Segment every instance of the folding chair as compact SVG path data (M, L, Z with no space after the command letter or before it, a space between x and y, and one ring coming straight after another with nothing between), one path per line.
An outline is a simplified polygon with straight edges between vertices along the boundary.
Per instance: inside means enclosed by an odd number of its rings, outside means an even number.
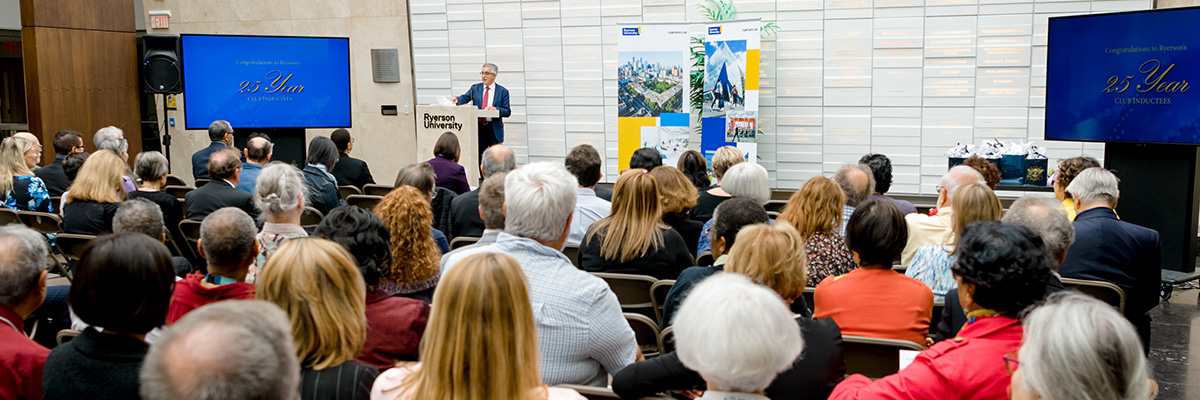
M634 332L635 339L643 356L648 359L660 355L660 348L658 343L659 327L652 319L643 315L634 313L624 313L625 318Z
M815 312L815 288L806 286L803 290L802 294L808 308L810 312Z
M661 330L658 339L660 354L667 354L674 351L674 347L673 326L667 326Z
M650 287L651 299L655 313L656 320L660 326L668 326L667 321L664 321L662 315L665 302L667 295L676 282L675 280L659 280Z
M395 188L389 185L371 184L367 184L362 188L362 193L366 195L381 196L385 196L391 192Z
M18 217L20 221L34 230L45 235L55 234L63 232L61 217L57 214L40 212L26 211L18 211Z
M187 184L180 178L176 176L172 175L167 175L166 186L187 186Z
M184 186L165 186L162 190L166 193L171 195L180 201L184 200L187 193L195 189L195 188Z
M920 351L925 349L922 345L904 340L886 339L846 335L842 335L847 374L862 374L872 379L878 379L895 373L899 371L900 350L909 350Z
M945 308L945 302L934 302L932 310L931 320L929 326L929 335L936 335L938 323L941 319Z
M696 266L711 266L714 264L715 260L711 252L709 250L704 252L700 253L696 260Z
M579 393L588 400L616 400L621 398L614 393L610 387L596 387L583 385L567 384L554 385L560 388L572 389ZM675 398L665 395L654 396L641 398L647 400L672 400Z
M373 210L373 208L383 200L383 196L369 195L351 195L346 198L347 205L356 206L368 210Z
M1069 290L1073 290L1095 298L1115 307L1118 311L1123 313L1126 297L1122 289L1118 286L1110 282L1069 278L1064 277L1060 279L1065 289Z
M763 207L769 212L774 212L779 213L783 211L786 206L788 202L787 200L771 200Z
M58 233L55 238L55 243L67 261L72 262L78 261L81 257L84 250L89 242L97 236L87 235L63 233Z
M651 287L659 281L653 277L645 275L610 273L592 272L591 274L605 280L618 299L623 312L640 314L650 318L654 318L654 304L651 294Z
M17 211L9 208L0 207L0 225L18 224L22 224Z
M566 257L570 259L571 263L575 265L577 268L582 269L582 268L578 260L578 254L579 246L576 244L566 244L563 249L562 252Z
M199 178L195 179L195 187L198 188L203 186L210 182L210 179L202 178Z
M772 211L767 211L767 214L770 219L775 219L779 218L781 214L780 212Z
M481 239L480 237L460 236L456 237L450 241L450 246L452 250L456 249L477 243Z
M70 329L65 329L58 332L56 336L56 341L59 346L71 340L77 336L78 336L82 333L76 330Z
M351 195L360 195L364 193L356 187L347 185L342 186L338 186L339 196L344 199Z
M310 207L305 207L301 217L301 226L304 228L316 228L320 224L324 217L324 215L317 209Z
M197 247L200 237L201 221L191 220L184 219L180 222L179 227L180 232L187 247L191 249L199 258L203 258Z

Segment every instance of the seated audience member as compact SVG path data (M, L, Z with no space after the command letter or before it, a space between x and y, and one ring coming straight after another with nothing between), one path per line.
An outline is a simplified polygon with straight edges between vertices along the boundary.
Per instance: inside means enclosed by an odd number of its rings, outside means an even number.
M1057 267L1065 260L1068 249L1075 240L1075 233L1071 222L1061 208L1059 201L1053 198L1034 196L1024 196L1013 202L1002 218L1001 222L1025 227L1040 236L1052 261L1052 269L1046 289L1047 295L1064 290ZM957 291L951 290L946 295L945 304L934 340L938 341L955 337L967 319L965 311L961 307ZM940 318L936 314L933 318Z
M54 208L46 187L41 178L36 177L26 164L24 157L25 153L34 149L32 142L20 138L10 137L0 142L0 192L5 193L3 207L18 211L34 211L52 213Z
M432 234L432 213L429 208L425 194L410 186L401 186L392 190L373 210L384 222L390 233L390 246L393 263L381 279L380 289L390 294L417 299L429 303L440 276L439 267L442 253Z
M477 189L455 197L451 202L451 237L465 236L470 237L482 237L486 228L484 222L480 215L480 190ZM512 150L501 144L497 144L486 149L481 156L480 169L481 177L484 181L498 173L510 171L516 168L515 155Z
M12 137L26 140L31 144L30 148L21 155L27 169L33 171L39 169L38 164L41 157L42 147L40 141L37 136L29 132L19 132L12 135Z
M505 230L494 243L465 251L449 260L443 274L453 270L459 261L473 254L488 252L506 254L517 260L527 278L533 307L542 311L534 315L538 325L540 368L543 382L548 385L575 384L602 386L608 382L608 377L634 361L638 351L632 330L625 320L616 297L604 281L575 267L561 251L569 234L570 219L573 212L577 186L563 165L540 161L509 172L505 178ZM556 317L561 315L588 315L587 321L580 319L563 320Z
M71 130L60 130L54 135L53 144L56 156L54 162L36 170L35 175L43 181L50 196L55 197L62 196L70 185L71 181L64 172L64 162L67 156L84 151L85 149L81 133Z
M599 154L591 145L581 144L572 149L568 154L564 163L568 171L575 177L578 182L576 206L571 222L571 231L567 243L574 244L581 244L590 226L597 221L610 216L612 209L611 202L598 197L595 190L596 185L602 176L601 172L602 160Z
M310 194L306 202L309 206L324 214L335 208L345 205L338 191L336 178L329 172L339 160L335 146L329 138L321 137L315 137L310 143L305 166L303 172Z
M792 195L777 221L793 226L805 241L805 250L807 257L808 285L814 287L826 278L847 273L858 267L842 235L835 230L846 225L842 223L845 195L843 191L834 181L818 176L809 179L803 186Z
M373 400L427 399L455 397L467 399L512 399L583 400L582 396L570 389L545 386L539 376L538 335L525 276L517 262L506 254L478 253L463 259L454 271L447 273L442 286L436 295L437 305L422 350L419 364L398 365L380 375L370 392Z
M195 310L172 326L150 347L140 374L140 395L143 400L208 400L215 399L236 400L299 399L300 375L288 318L276 305L260 300L243 301L215 303Z
M1052 178L1056 199L1060 201L1063 209L1066 213L1069 220L1074 221L1077 213L1072 195L1067 189L1071 182L1081 173L1085 170L1090 168L1101 167L1099 161L1094 158L1087 156L1080 156L1066 159L1059 162L1056 172Z
M162 243L140 234L126 233L104 236L93 240L84 251L76 266L69 294L70 307L79 319L90 326L78 336L52 350L46 362L42 383L43 398L48 400L89 398L104 399L138 399L138 374L147 351L146 334L165 323L175 279L170 254Z
M695 220L702 221L710 220L714 211L718 205L733 197L723 189L722 182L726 172L735 165L746 161L744 154L734 146L724 146L716 150L712 158L712 174L716 181L715 185L699 192L697 204L690 212L690 217Z
M722 186L727 193L734 197L744 197L749 198L761 205L765 205L770 199L771 193L768 180L768 173L764 167L756 163L744 163L744 165L739 164L732 167L727 171ZM707 233L713 222L710 218L704 225L697 247L698 254L710 250L711 243Z
M458 163L461 150L457 136L452 132L444 132L434 145L434 157L425 162L433 167L437 177L436 186L450 190L459 195L470 191L469 185L466 178L464 167Z
M69 182L73 182L79 171L90 155L90 153L82 152L78 152L67 156L63 162L63 170ZM65 197L65 189L63 194Z
M742 228L750 225L769 222L769 217L762 205L750 199L742 198L722 203L714 213L712 228L712 247L711 254L714 258L713 266L698 266L690 267L681 272L665 298L662 317L665 325L669 326L676 311L693 286L705 278L722 271L729 257L729 251L733 248L738 234Z
M832 177L832 181L840 185L845 197L845 202L842 208L842 217L837 233L844 237L847 223L855 208L864 201L868 199L874 188L874 175L868 167L862 164L847 164L840 168Z
M689 218L689 211L695 206L698 195L698 191L683 173L673 166L661 166L650 171L650 175L654 178L659 194L659 200L662 213L662 222L670 227L681 236L688 248L688 254L696 254L699 239L704 223Z
M147 199L134 198L121 203L113 217L112 226L113 233L140 233L166 244L167 240L167 232L164 225L164 218L160 207ZM172 261L177 276L182 278L193 271L193 266L186 258L173 256Z
M160 208L163 216L163 223L167 226L174 236L179 237L178 226L183 217L182 210L176 197L163 191L169 172L169 162L163 154L156 151L141 152L135 157L134 168L135 173L141 181L141 186L136 190L127 194L128 199L144 199L152 202Z
M212 154L231 148L234 141L234 131L229 122L222 120L216 120L211 123L208 129L208 136L211 142L209 146L196 152L192 156L193 177L196 179L210 179L210 159ZM225 178L212 178L215 180Z
M124 161L114 152L103 150L92 154L83 165L76 179L63 198L63 227L65 232L76 234L97 235L111 232L112 219L124 196L124 192L121 185L121 176L126 167Z
M960 165L952 168L942 177L940 182L937 186L939 194L937 202L937 213L928 215L922 214L909 214L905 216L909 231L909 238L901 257L901 265L909 266L916 250L922 246L934 244L941 245L952 245L954 238L952 226L952 204L954 192L961 186L970 183L986 184L981 175L975 170L969 167Z
M430 307L422 301L392 295L377 288L381 279L391 267L390 235L383 221L369 211L358 207L351 206L338 208L326 216L314 232L314 236L330 240L341 245L354 258L366 285L366 306L367 332L364 348L355 360L379 369L389 368L399 361L417 361L419 345L429 317Z
M354 361L362 350L366 340L367 324L364 299L366 295L364 281L350 254L338 244L327 240L315 238L296 238L282 245L263 270L259 278L257 298L273 303L283 309L291 322L293 339L301 369L300 398L304 400L331 399L367 400L372 384L379 374L376 368Z
M897 373L872 382L863 375L852 375L837 386L831 396L831 400L893 398L924 399L958 399L1005 398L1010 378L1001 361L1004 355L1015 352L1020 347L1022 332L1018 313L1043 299L1051 262L1039 237L1026 228L994 222L977 222L966 227L958 245L958 257L954 267L960 299L970 318L954 340L945 340L918 354L913 362Z
M786 305L778 295L735 274L722 274L701 282L681 308L675 328L678 357L682 365L704 377L707 388L700 400L717 400L747 398L764 392L780 373L787 370L801 353L805 343Z
M984 159L976 155L973 155L965 160L962 165L970 167L974 169L980 173L984 180L985 185L990 189L995 190L996 186L999 182L1001 178L1001 174L998 167L986 159Z
M120 156L121 160L125 162L129 159L128 152L128 143L125 138L122 129L112 126L99 129L94 135L93 140L97 151L104 150L109 150ZM122 176L122 185L123 191L127 193L136 190L135 181L131 171L127 167Z
M430 209L432 218L431 227L431 234L442 254L448 253L450 249L448 239L442 230L437 229L438 210L447 211L451 206L452 198L440 197L436 196L435 187L436 177L433 169L428 163L418 163L402 167L397 177L394 187L397 188L405 186L413 187L425 196L426 207Z
M1047 303L1034 309L1023 320L1023 342L1018 353L1005 356L1005 362L1012 375L1010 393L1013 400L1048 399L1126 399L1149 400L1157 395L1157 384L1149 378L1149 367L1134 329L1113 307L1093 298L1077 293L1066 292L1052 296Z
M645 147L635 150L630 160L629 167L631 169L642 169L648 171L656 167L663 165L663 158L660 152L656 149L652 147Z
M237 152L231 149L226 149L215 152L210 156L207 171L212 180L202 186L185 194L185 218L193 220L202 220L209 214L221 208L228 207L236 207L242 210L252 217L257 218L259 212L256 207L252 195L236 188L240 180L242 165L238 158Z
M814 296L815 309L814 318L832 318L846 335L902 340L924 345L932 316L933 294L925 285L892 269L892 263L903 249L908 233L902 212L886 199L872 199L860 205L852 215L847 226L846 243L860 267L843 275L828 277L817 286Z
M1096 167L1085 170L1072 180L1066 191L1070 193L1077 213L1073 225L1077 237L1058 269L1062 277L1112 282L1122 289L1126 299L1124 313L1137 330L1147 353L1151 337L1151 318L1147 313L1159 303L1158 293L1160 281L1161 248L1158 232L1118 219L1113 209L1116 205L1120 195L1118 187L1119 181L1111 171Z
M254 221L243 212L235 208L229 207L217 211L206 217L201 226L201 237L197 247L207 262L207 274L194 273L179 281L172 299L167 319L167 324L172 324L190 311L210 303L227 300L254 298L256 289L255 285L245 282L249 266L253 261L256 248L254 237L256 232Z
M951 268L957 253L955 244L929 244L917 249L904 275L922 282L932 290L936 301L943 301L945 295L956 287ZM958 206L952 218L952 232L951 243L960 236L964 227L976 221L999 221L1003 213L1002 205L994 193L983 184L967 184L958 188L955 193Z
M493 179L484 181L477 191L478 212L485 224L485 229L481 237L473 244L461 247L443 255L440 264L441 269L446 268L448 261L456 255L474 248L491 244L496 242L505 225L504 204L504 178L508 172L501 171L492 175Z
M309 236L301 224L301 219L307 200L307 188L302 172L290 164L276 162L264 167L259 176L259 183L255 185L254 203L265 218L261 231L256 235L257 253L247 277L247 282L254 283L258 273L266 264L269 258L282 243L290 239Z
M918 212L911 202L886 196L893 182L893 171L892 164L889 158L883 154L872 153L865 155L859 159L858 163L866 166L871 169L875 183L873 191L870 198L874 199L877 198L889 200L895 204L904 215L911 214Z
M349 155L353 148L354 141L347 129L340 128L333 131L330 137L336 147L338 154L337 164L333 168L331 172L336 179L337 185L342 186L354 186L360 189L367 184L374 184L375 182L365 161L351 157Z
M612 214L591 225L578 251L578 264L584 271L647 275L662 279L675 279L682 270L693 264L692 256L688 253L686 244L678 233L662 222L658 191L654 177L642 170L630 170L620 176L615 187Z
M0 326L0 399L41 399L43 369L50 350L38 344L25 335L24 322L42 305L47 293L46 283L47 271L46 257L48 253L45 237L20 224L0 226L0 299L0 319L11 326Z
M246 143L243 153L246 161L242 166L242 170L237 189L253 194L258 177L263 169L270 161L273 154L273 144L270 139L266 134L258 133L253 133Z
M688 150L682 155L677 163L677 168L683 173L699 192L708 190L712 185L710 176L708 174L708 168L707 163L704 157L699 151L693 150Z

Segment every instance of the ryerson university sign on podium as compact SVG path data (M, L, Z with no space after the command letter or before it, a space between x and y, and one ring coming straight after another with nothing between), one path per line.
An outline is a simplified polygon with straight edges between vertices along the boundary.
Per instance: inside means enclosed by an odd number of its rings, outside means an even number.
M460 146L460 156L459 163L466 169L467 181L474 185L479 183L479 151L477 141L479 118L499 118L499 110L480 110L471 105L459 106L429 105L418 105L416 110L418 118L417 131L417 149L418 160L425 160L434 156L433 149L439 137L446 132L451 132L457 135Z

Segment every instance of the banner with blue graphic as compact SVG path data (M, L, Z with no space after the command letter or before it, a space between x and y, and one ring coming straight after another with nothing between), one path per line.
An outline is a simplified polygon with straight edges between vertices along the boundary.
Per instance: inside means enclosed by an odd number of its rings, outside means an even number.
M691 140L689 95L690 91L689 25L685 23L638 23L621 25L621 35L618 41L617 85L618 95L618 153L620 169L625 169L634 151L642 147L655 147L664 158L664 165L675 165L679 157L691 147L696 147Z
M701 149L706 158L710 160L717 149L724 146L736 146L752 163L757 161L760 40L761 19L756 19L714 22L706 25L705 50L706 54L703 94L701 130Z

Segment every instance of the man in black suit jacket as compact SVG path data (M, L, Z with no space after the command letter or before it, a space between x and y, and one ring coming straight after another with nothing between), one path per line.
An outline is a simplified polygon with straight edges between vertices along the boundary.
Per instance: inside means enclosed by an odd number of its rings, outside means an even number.
M63 169L63 162L68 155L79 152L83 152L85 148L81 133L71 130L60 130L55 135L53 141L56 157L54 162L39 169L35 172L36 176L43 180L50 196L61 196L69 187L71 183Z
M252 217L257 217L259 213L253 201L253 195L236 188L239 182L241 173L241 164L238 153L231 149L224 149L213 153L209 159L207 169L212 178L210 182L201 187L189 192L185 195L186 213L186 218L192 220L202 220L212 212L225 207L233 207L240 208Z
M449 234L450 238L462 236L473 237L481 237L485 228L484 221L480 218L479 203L479 188L455 197L451 204L451 216L452 228ZM502 171L510 171L516 168L515 155L512 150L503 145L497 144L486 149L482 155L480 168L482 177L486 178Z
M233 143L233 139L234 131L229 122L222 120L218 120L211 123L208 131L208 135L211 141L209 146L196 152L192 156L193 176L197 179L216 179L210 177L210 173L207 169L210 157L213 153L231 147Z
M1077 214L1073 225L1076 233L1076 241L1070 248L1065 261L1059 266L1062 277L1106 281L1117 285L1124 291L1126 299L1124 313L1137 330L1145 351L1148 353L1151 329L1149 311L1159 304L1159 287L1161 279L1161 248L1157 231L1119 220L1114 210L1119 197L1118 180L1110 171L1096 167L1085 170L1076 177L1065 190L1073 196Z
M354 186L360 189L367 184L374 184L375 182L365 161L348 156L353 148L353 141L349 132L345 129L340 128L332 132L330 138L338 149L340 157L330 173L334 176L339 186Z

